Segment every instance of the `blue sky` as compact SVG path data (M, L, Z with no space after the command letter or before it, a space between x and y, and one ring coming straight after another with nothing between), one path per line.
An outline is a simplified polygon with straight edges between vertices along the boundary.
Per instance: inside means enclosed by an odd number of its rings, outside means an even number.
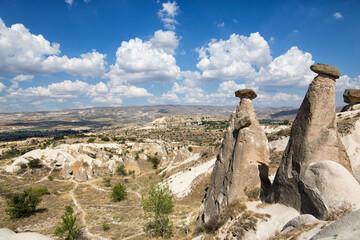
M343 106L342 94L345 88L358 88L360 84L360 1L252 1L188 0L184 1L118 0L0 0L0 112L51 110L107 106L174 104L235 105L239 100L233 96L236 90L242 88L252 88L259 94L253 103L258 106L280 107L284 106L299 107L309 84L315 75L309 68L311 64L319 62L334 65L341 71L342 77L337 80L336 103Z

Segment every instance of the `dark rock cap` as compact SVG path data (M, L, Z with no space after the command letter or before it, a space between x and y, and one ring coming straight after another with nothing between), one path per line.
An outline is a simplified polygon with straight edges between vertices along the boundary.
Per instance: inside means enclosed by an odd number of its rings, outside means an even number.
M334 77L336 79L338 79L339 78L341 74L339 70L335 67L331 65L319 63L313 65L309 68L314 72L320 74L328 75Z
M235 92L235 96L241 98L241 99L244 98L248 98L252 100L253 99L257 97L257 95L254 90L250 89L240 89L242 90L238 90Z
M345 89L343 96L344 102L347 103L352 104L356 104L360 103L360 89Z

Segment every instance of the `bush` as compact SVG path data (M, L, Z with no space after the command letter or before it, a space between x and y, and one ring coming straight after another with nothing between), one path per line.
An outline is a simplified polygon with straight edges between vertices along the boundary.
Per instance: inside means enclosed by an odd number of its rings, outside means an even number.
M23 163L23 164L20 165L21 170L22 169L26 169L27 167L27 165Z
M40 196L46 195L50 195L50 193L47 188L46 186L38 188L37 188L33 190L34 193Z
M89 138L87 141L87 143L94 143L95 139L96 138Z
M61 215L62 222L56 229L54 233L57 236L63 239L70 240L78 239L80 237L81 233L79 228L76 223L76 216L73 216L73 210L70 206L66 206L64 215L62 217Z
M42 165L40 165L40 160L38 159L32 159L34 160L30 160L28 164L29 168L33 169L37 168L41 168Z
M40 195L31 189L26 189L23 193L19 193L11 194L8 196L6 213L11 217L14 218L20 218L29 216L35 212L36 206L40 203L42 199L41 199Z
M171 190L168 185L161 183L156 185L151 186L148 192L142 198L143 209L147 212L152 213L153 217L153 221L149 223L147 227L149 231L157 235L162 237L166 237L171 236L173 230L173 226L169 218L169 214L172 213L174 206L174 197Z
M260 195L262 190L260 189L262 188L257 187L253 189L251 189L247 187L245 187L244 191L246 196L247 196L249 200L256 200L258 199Z
M104 222L102 225L104 231L108 231L110 228L110 227L108 223Z
M102 141L106 141L107 142L111 140L107 137L102 137L101 139Z
M189 153L190 152L194 151L193 150L193 149L190 145L188 148Z
M110 187L111 185L111 178L107 177L104 177L103 180L105 186Z
M160 161L157 157L153 157L152 159L151 157L151 161L153 165L154 170L155 168L156 170L158 166L160 162Z
M50 175L49 174L48 179L49 181L53 181L53 177Z
M127 174L127 173L125 169L125 166L124 165L120 165L117 169L117 173L120 174L124 175L125 177Z
M113 187L111 196L112 198L115 202L119 201L124 200L127 195L125 186L124 186L120 183L117 184Z

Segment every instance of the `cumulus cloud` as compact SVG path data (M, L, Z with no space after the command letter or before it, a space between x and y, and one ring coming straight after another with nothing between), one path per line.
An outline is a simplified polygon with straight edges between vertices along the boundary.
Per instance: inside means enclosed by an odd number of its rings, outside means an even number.
M212 40L210 43L198 50L200 60L197 65L201 72L202 80L207 81L223 80L221 81L238 80L242 81L248 84L255 84L263 88L268 87L292 87L303 88L308 85L315 75L309 68L314 63L311 53L303 52L296 47L290 48L285 54L281 55L273 60L270 54L270 48L266 40L258 33L253 33L248 37L236 34L232 34L228 40Z
M344 75L337 79L336 84L336 91L339 92L343 93L345 90L346 89L360 89L360 74L358 77L352 78L347 75Z
M179 41L174 31L167 31L159 30L155 32L153 37L150 40L154 47L161 49L166 53L172 55L176 54L175 53L175 49L178 47Z
M270 48L268 44L259 33L253 33L248 37L242 35L232 34L228 40L214 40L206 46L199 49L198 50L200 60L196 66L202 71L202 77L206 80L212 81L219 80L226 80L245 79L254 78L256 74L255 66L258 68L268 65L272 60L270 53Z
M72 74L76 74L86 76L101 76L105 71L105 59L106 55L94 51L91 53L82 54L80 58L69 58L66 56L58 56L60 53L60 44L56 43L51 43L42 36L41 34L37 35L32 34L23 24L15 24L8 28L0 18L0 73L11 74L40 74L63 71Z
M342 19L343 17L343 15L339 12L335 12L333 15L334 18L337 19Z
M118 49L116 53L116 63L110 66L110 71L105 75L111 79L113 85L124 84L139 84L151 82L166 82L173 81L180 78L180 69L176 64L176 59L170 53L174 51L174 47L177 46L177 41L174 34L167 32L159 32L149 41L144 41L138 38L132 39L128 42L124 41Z
M284 54L274 59L271 63L266 66L262 67L255 78L255 82L258 84L275 87L293 87L302 88L307 87L316 74L309 70L310 66L315 63L313 62L311 53L305 53L300 50L296 47L293 47Z
M179 8L176 2L175 1L173 2L168 1L167 3L163 3L162 5L163 9L159 10L158 14L161 20L164 24L164 27L168 29L173 30L175 29L175 25L179 23L175 20L175 18L179 11Z
M89 76L94 76L92 77L100 76L106 71L105 62L106 54L100 54L94 50L92 53L81 54L81 58L69 58L66 56L59 57L57 56L50 56L43 61L41 65L44 71L49 72L65 72L76 75Z

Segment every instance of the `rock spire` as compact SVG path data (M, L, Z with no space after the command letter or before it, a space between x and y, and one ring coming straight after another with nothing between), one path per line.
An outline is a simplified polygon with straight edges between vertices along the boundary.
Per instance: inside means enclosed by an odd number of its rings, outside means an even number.
M277 172L273 186L273 201L281 203L290 206L303 213L309 213L318 218L326 218L328 207L325 203L324 199L319 190L317 185L320 182L311 182L309 178L311 169L319 163L328 160L339 163L351 172L351 168L349 158L337 132L335 105L335 89L336 79L340 77L340 73L337 68L329 65L321 64L316 64L311 66L311 70L319 74L311 83L294 122L293 123L288 144Z
M264 189L263 194L267 193L270 182L268 179L268 166L269 154L268 141L264 132L259 123L254 110L252 101L257 95L252 89L245 89L236 91L235 96L242 98L236 109L231 115L228 124L222 145L219 151L211 177L210 184L202 204L198 220L198 225L200 226L221 213L225 206L231 203L232 201L246 197L244 188L253 189L260 186Z

